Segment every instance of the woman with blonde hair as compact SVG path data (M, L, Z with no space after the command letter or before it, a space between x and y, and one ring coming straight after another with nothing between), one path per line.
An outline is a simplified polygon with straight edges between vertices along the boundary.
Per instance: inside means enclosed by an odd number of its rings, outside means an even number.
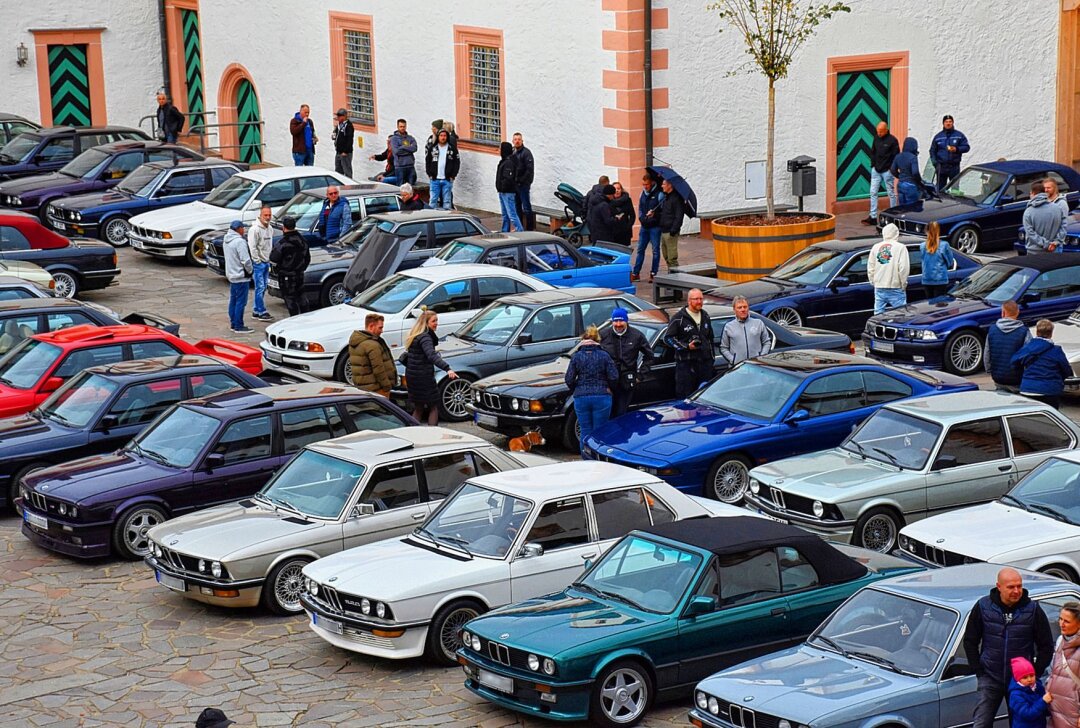
M457 375L443 359L436 350L438 339L436 332L438 325L437 312L428 310L421 313L405 340L407 391L413 406L413 417L421 422L425 421L425 410L427 424L432 426L437 425L439 413L439 391L436 385L434 369L436 366L445 371L450 379L456 379Z
M565 382L574 400L574 409L580 428L579 448L594 430L607 422L610 416L613 386L618 382L618 371L611 356L600 346L600 337L596 326L588 326L578 347L572 357L565 376Z
M1061 608L1058 621L1060 633L1051 662L1050 676L1046 682L1046 693L1051 696L1050 705L1050 727L1055 728L1076 728L1080 723L1080 603L1074 601L1064 602Z
M922 284L928 300L945 296L950 286L948 275L955 263L955 257L947 241L940 238L940 228L938 222L934 221L927 225L927 238L920 246L920 252L922 260Z

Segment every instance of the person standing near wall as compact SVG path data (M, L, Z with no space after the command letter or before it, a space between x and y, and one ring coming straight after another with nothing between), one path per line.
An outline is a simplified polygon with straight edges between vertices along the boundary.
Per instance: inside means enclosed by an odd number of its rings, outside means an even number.
M936 186L939 191L945 190L950 182L959 174L962 160L962 155L971 150L966 136L954 126L954 118L950 115L945 115L942 122L943 127L934 137L931 143L930 156L936 172Z
M263 321L271 321L275 318L267 311L265 304L265 292L267 287L270 263L270 257L273 247L273 229L270 224L272 210L270 206L264 204L257 219L248 229L247 240L253 267L254 291L253 318Z
M601 189L602 197L590 203L587 219L589 231L590 244L595 244L601 242L615 242L619 222L613 203L616 191L615 187L610 184Z
M659 212L663 199L663 195L652 174L646 171L642 178L642 191L639 198L638 215L640 227L637 254L631 278L632 281L639 281L646 249L651 245L652 249L652 259L649 280L650 284L658 271L659 265L661 238L661 233Z
M614 242L627 247L631 246L634 220L635 214L632 199L625 191L621 183L617 181L613 184L616 193L610 202L616 219L614 231Z
M535 230L535 215L531 206L531 186L534 180L534 158L532 152L524 144L521 132L516 132L512 137L512 143L514 150L514 156L517 163L518 177L516 196L516 205L526 230Z
M661 185L663 199L660 210L661 246L664 258L669 272L678 267L678 260L679 252L678 248L680 231L683 223L684 213L683 199L675 190L669 181L665 179Z
M176 143L185 121L184 116L173 104L164 92L159 92L156 97L158 106L156 114L158 129L158 139L167 143Z
M452 196L453 183L460 169L460 155L456 144L446 129L440 129L436 135L435 143L425 151L425 170L430 180L430 196L429 209L453 210Z
M303 293L304 274L310 262L310 252L307 244L303 237L296 229L296 220L289 215L282 220L283 237L271 252L270 261L276 266L280 289L290 316L299 315L304 310Z
M352 179L353 173L352 164L353 152L354 128L345 108L339 108L336 113L335 120L336 124L333 134L335 153L335 171Z
M523 227L516 208L518 181L518 174L517 161L513 154L513 148L511 143L505 141L500 144L500 161L497 168L495 185L499 197L502 216L501 232L523 231Z
M870 159L870 204L869 215L862 223L869 225L877 225L879 198L879 191L883 189L888 196L891 207L896 207L898 199L895 188L891 171L893 163L900 150L898 140L890 133L887 122L881 120L876 127L876 134L872 144Z
M400 182L395 175L395 169L393 165L393 156L391 146L391 137L387 137L386 147L382 153L370 155L369 159L373 161L380 161L385 162L384 171L368 179L382 183L396 185Z
M391 150L395 169L395 176L399 182L412 184L416 184L415 155L418 150L417 143L414 137L408 133L406 120L400 117L397 121L397 129L390 139Z
M315 149L318 139L315 133L313 122L310 118L310 109L307 104L303 104L290 122L290 133L292 137L292 153L295 166L313 166L314 162Z
M874 288L874 315L881 314L887 309L907 305L906 290L910 269L910 261L906 245L899 241L899 230L895 224L889 223L882 231L883 239L870 249L867 272L869 280Z

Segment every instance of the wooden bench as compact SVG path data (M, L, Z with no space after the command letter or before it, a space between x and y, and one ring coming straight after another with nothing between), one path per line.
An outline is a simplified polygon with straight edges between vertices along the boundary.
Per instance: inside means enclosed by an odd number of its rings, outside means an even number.
M701 226L699 232L699 237L711 241L712 237L711 221L717 218L735 215L746 215L763 214L767 212L767 206L760 206L749 208L737 208L714 211L703 211L698 213L697 217L701 222ZM774 208L776 212L788 212L796 209L795 205L787 204L777 204Z
M714 263L700 263L678 267L675 271L656 275L653 280L653 302L657 304L664 302L673 302L682 300L684 292L696 288L705 291L731 282L715 277L716 268ZM705 275L709 273L714 275Z
M556 208L532 205L533 213L537 216L547 218L548 221L549 231L553 233L571 221L566 214L565 208Z

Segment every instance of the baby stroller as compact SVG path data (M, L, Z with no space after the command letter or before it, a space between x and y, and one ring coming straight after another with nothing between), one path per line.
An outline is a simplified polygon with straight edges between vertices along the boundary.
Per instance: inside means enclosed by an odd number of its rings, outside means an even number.
M566 183L560 183L554 193L555 197L564 204L565 217L569 221L558 229L555 234L565 239L577 248L582 242L584 237L588 235L588 229L585 220L585 196L575 188Z

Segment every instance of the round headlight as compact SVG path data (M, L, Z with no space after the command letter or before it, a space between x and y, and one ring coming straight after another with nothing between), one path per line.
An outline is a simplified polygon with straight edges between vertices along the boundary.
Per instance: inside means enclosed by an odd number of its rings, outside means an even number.
M525 399L521 399L519 403L520 408L524 411L527 411L529 408L529 401Z
M75 215L76 220L82 221L82 216L80 212L76 212Z
M311 592L313 596L317 596L319 592L319 584L313 580L311 584Z
M538 656L534 654L529 654L527 658L527 663L530 670L536 671L540 671L540 660Z
M214 561L211 565L211 573L214 578L220 578L222 574L222 567L220 562Z
M778 723L778 728L792 728L792 724L788 721L782 718Z
M387 609L385 604L381 602L376 602L376 613L377 617L381 618L385 618L387 613Z
M481 641L478 635L472 634L472 647L474 650L479 652L481 648Z
M818 501L814 501L812 505L813 513L815 517L819 518L823 517L825 510L822 502Z
M714 697L709 697L708 700L707 705L709 712L715 715L719 715L719 705L718 700Z
M471 636L469 632L463 631L461 634L461 640L463 645L467 648L471 647Z
M705 693L698 691L695 696L695 701L698 708L703 710L707 710L708 704L708 699Z
M480 403L481 399L481 394L479 391L475 391L477 392L474 392L474 400L476 403Z
M205 572L206 570L206 564L205 560L201 559L200 559L197 564L199 572Z
M749 485L750 492L754 494L758 494L761 486L760 482L755 479L751 479Z
M519 409L519 404L518 400L514 399L510 402L511 409L515 410L515 411Z
M910 541L909 537L905 536L906 535L901 534L898 539L899 544L902 549L908 550L910 547Z
M78 514L78 511L76 506L72 505L69 510L69 513L72 518L76 518Z
M66 504L62 503L60 503L58 507L58 510L59 514L63 516L67 514L67 508Z
M163 552L159 544L154 543L153 546L153 552L155 556L159 558L163 556Z
M554 661L550 658L544 658L543 663L543 670L545 674L549 675L554 675L555 671L555 665Z
M363 598L361 601L361 610L362 614L366 615L370 615L371 611L371 603L369 599Z

